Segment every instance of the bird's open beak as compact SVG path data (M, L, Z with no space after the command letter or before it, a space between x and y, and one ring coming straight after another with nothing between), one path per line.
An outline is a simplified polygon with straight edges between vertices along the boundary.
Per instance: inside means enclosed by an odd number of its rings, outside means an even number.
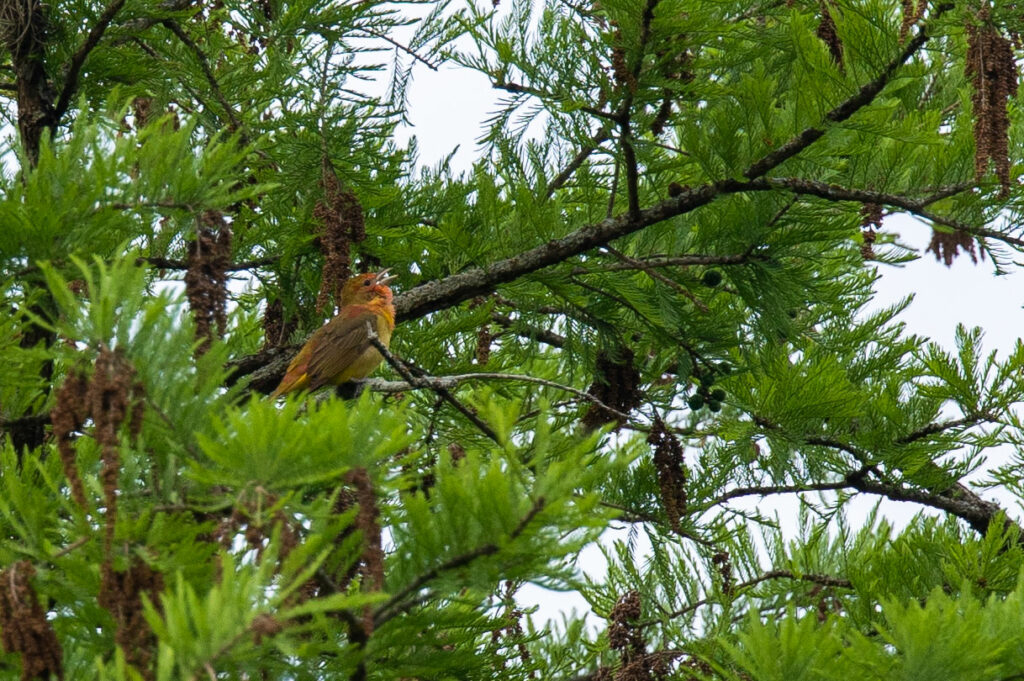
M390 268L387 268L377 273L374 281L376 285L385 285L394 280L398 278L397 275L389 275Z

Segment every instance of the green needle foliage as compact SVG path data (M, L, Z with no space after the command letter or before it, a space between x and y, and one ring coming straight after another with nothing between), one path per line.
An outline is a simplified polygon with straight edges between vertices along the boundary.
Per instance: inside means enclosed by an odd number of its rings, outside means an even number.
M981 0L500 0L260 0L65 0L0 3L0 102L8 132L0 175L0 679L552 680L556 681L940 679L981 681L1024 677L1024 536L1021 531L1024 344L997 356L980 330L958 326L954 347L939 346L902 322L909 299L885 309L871 302L882 271L920 257L969 258L1002 274L1016 270L1024 245L1016 227L1024 218L1024 136L1017 87L1024 21L1018 4ZM392 268L397 324L386 363L361 384L268 400L302 341L333 315L349 275ZM420 105L411 84L428 70L465 73L497 94L466 169L424 163L402 129ZM925 254L903 246L889 216L913 215L934 231ZM571 591L589 609L541 620L525 586L546 588L545 606Z

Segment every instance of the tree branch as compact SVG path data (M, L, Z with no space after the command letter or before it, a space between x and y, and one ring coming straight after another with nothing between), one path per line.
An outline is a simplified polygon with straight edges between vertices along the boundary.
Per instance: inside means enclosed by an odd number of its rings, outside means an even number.
M73 55L67 71L65 81L55 108L55 117L57 124L66 112L72 97L77 89L80 72L89 54L97 45L108 27L125 3L125 0L112 0L100 16L83 43Z
M155 256L144 256L136 259L136 265L148 264L158 269L177 270L187 270L189 266L187 262ZM279 261L281 257L279 254L256 259L227 265L224 269L226 271L240 271L260 268L271 265Z
M362 381L363 385L376 392L389 393L403 392L412 389L447 390L455 387L462 383L475 380L500 380L530 383L565 391L595 405L620 418L629 420L629 415L613 408L586 392L573 387L530 375L511 374L492 372L475 373L440 376L423 376L415 377L403 375L404 381L387 381L379 379L370 379Z
M688 299L700 310L705 313L709 313L709 307L678 282L655 270L651 265L646 262L627 255L606 244L605 249L624 263L644 272L650 277L667 285L681 295Z
M916 490L888 482L878 482L869 480L865 475L856 478L846 477L855 491L882 496L893 501L905 501L932 507L952 514L968 523L979 535L986 535L989 526L998 513L1007 513L997 504L984 500L973 492L962 482L956 482L941 492L933 492L925 490ZM877 465L869 463L870 457L851 444L826 437L808 437L803 440L809 445L820 446L847 452L871 470L877 472ZM1022 529L1020 542L1024 545L1024 529ZM1012 523L1008 516L1006 523ZM932 464L937 472L939 467Z
M972 426L985 421L993 422L997 420L994 415L986 413L972 413L960 419L949 420L942 422L936 422L928 424L895 441L900 444L908 444L932 435L937 434L952 429L968 426Z
M951 488L940 493L911 489L892 484L875 482L864 479L851 486L858 491L880 495L895 501L907 501L942 510L962 519L974 530L982 535L986 534L990 525L999 513L1005 513L998 504L984 500L961 483L957 483ZM1024 531L1018 541L1024 544ZM1005 522L1015 524L1008 517Z
M445 386L438 383L433 383L426 377L417 377L412 375L402 362L394 356L378 337L370 322L366 322L369 341L392 367L406 380L406 390L410 387L425 388L432 390L466 417L489 438L500 446L502 442L493 429L468 408L455 398Z
M508 316L496 312L492 312L491 319L504 328L524 338L538 341L557 348L561 348L565 345L566 339L565 337L552 331L523 323Z
M639 44L631 70L631 80L620 84L625 88L625 96L616 114L620 130L619 140L621 144L625 169L628 211L631 216L636 217L640 211L639 186L639 167L632 140L631 117L635 85L641 73L650 33L650 27L653 20L654 10L660 0L648 0L643 8L640 27Z
M379 608L374 614L374 630L402 611L399 605L404 600L444 572L467 565L477 558L497 553L501 547L494 543L488 543L460 555L454 557L430 569L416 578ZM508 540L512 541L519 537L529 524L544 507L546 502L543 496L534 501L530 509L523 517L509 535Z
M926 30L922 27L912 40L908 41L903 50L893 59L875 79L862 86L857 93L840 104L825 115L825 122L834 124L847 120L855 113L872 102L891 80L896 71L920 49L929 38ZM827 132L825 128L809 127L747 168L742 175L750 180L761 177L787 160L795 156L822 137Z
M1006 519L1004 523L1017 525L998 504L983 499L963 484L957 481L946 489L938 492L921 489L912 489L891 483L871 481L864 474L845 477L849 487L861 492L876 494L892 500L913 502L947 512L965 521L973 530L983 535L987 533L990 524L1002 513ZM847 452L863 464L867 470L877 472L877 464L873 463L868 453L850 444L826 437L803 437L804 444L831 448ZM781 430L780 426L755 415L754 422L767 429ZM1024 545L1024 528L1021 528L1019 541ZM900 444L901 438L894 441ZM937 472L938 467L931 463Z
M366 26L362 26L358 29L375 38L383 40L409 55L415 60L423 64L433 71L438 72L438 66L428 60L409 47L397 41L386 35Z
M972 180L930 190L928 196L921 200L921 205L926 206L936 202L963 192L978 186L978 181Z
M637 158L632 143L632 135L630 121L627 119L620 123L620 142L622 147L625 170L627 195L627 205L630 216L638 216L640 209L639 196L639 174Z
M165 17L150 16L148 17L141 17L130 21L123 24L124 29L130 32L136 33L144 31L153 26L164 21ZM174 14L183 11L195 2L195 0L165 0L160 3L156 9L161 12L165 12L169 14ZM123 40L125 42L133 38L123 38L116 41L119 45Z
M492 88L505 91L514 94L523 94L533 96L539 99L545 99L557 102L562 102L566 100L566 97L530 86L524 85L518 83L501 80L497 80L491 82ZM618 121L616 114L588 106L579 106L578 110L608 121Z
M803 581L829 587L852 589L854 584L846 579L827 575L809 574L800 574L787 570L772 570L749 580L735 585L734 590L738 592L750 588L766 581L778 579L787 579ZM717 598L709 597L694 602L678 610L666 614L666 619L674 619L690 613L703 606L715 602ZM645 627L656 624L661 620L647 620L638 626Z
M573 256L583 253L612 240L641 230L651 225L689 212L712 201L723 189L710 184L685 191L678 196L643 210L635 217L625 214L603 220L583 227L563 237L549 241L525 252L480 268L475 268L416 287L396 297L394 302L398 321L418 318L437 310L444 309L492 290L495 286L512 281L526 274L553 265Z
M733 489L710 500L698 508L692 510L691 512L701 512L723 503L729 500L749 496L766 496L780 494L797 494L818 491L834 491L851 487L851 483L845 478L839 482L798 485L754 486Z
M744 264L752 260L765 259L750 252L740 254L724 255L683 254L678 256L662 255L655 255L642 258L631 258L627 261L605 264L598 264L588 267L577 267L572 270L572 274L587 274L598 272L632 270L652 268L701 266L716 265L737 265Z
M214 95L224 110L229 122L232 131L239 131L242 127L241 122L221 90L206 55L197 43L193 41L177 22L172 19L165 19L161 23L177 37L185 45L194 53Z
M580 150L569 163L549 184L545 191L544 199L550 199L558 189L562 187L600 145L610 137L611 123L605 123L592 138L589 143Z
M863 189L849 188L801 178L761 178L745 183L728 184L727 192L744 187L751 191L767 191L783 189L799 194L814 196L832 201L850 201L862 203L873 203L900 208L927 220L976 237L993 239L1018 247L1024 247L1024 239L1014 237L992 230L968 225L951 218L934 213L925 206L938 200L933 195L922 199L912 199L908 197Z

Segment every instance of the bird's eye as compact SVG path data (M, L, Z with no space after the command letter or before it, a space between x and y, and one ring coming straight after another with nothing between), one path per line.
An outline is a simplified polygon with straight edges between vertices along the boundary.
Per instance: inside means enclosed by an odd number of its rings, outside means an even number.
M367 280L364 280L363 285L364 286L368 286L372 283L371 282L368 278Z

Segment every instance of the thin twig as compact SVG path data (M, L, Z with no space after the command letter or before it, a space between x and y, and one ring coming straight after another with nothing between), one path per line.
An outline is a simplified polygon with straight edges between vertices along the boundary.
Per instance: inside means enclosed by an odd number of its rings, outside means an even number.
M179 260L165 258L158 256L142 256L136 258L135 265L140 266L148 264L158 269L169 270L187 270L189 266L187 262ZM257 259L229 264L225 267L225 271L241 271L261 268L271 265L280 260L280 254ZM17 276L22 277L39 271L39 265L29 265L17 271ZM66 264L61 260L54 260L52 264L61 265ZM50 418L46 414L46 419Z
M494 543L488 543L450 559L430 569L416 578L379 608L374 615L374 628L376 629L401 611L398 605L408 597L439 576L441 573L467 565L477 558L497 553L501 547ZM541 497L534 501L530 509L523 517L509 535L509 541L517 539L525 530L530 523L545 506L545 499Z
M950 420L942 422L936 422L928 424L896 440L897 444L908 444L932 435L944 432L944 431L965 426L972 426L984 421L992 422L997 420L995 415L987 413L972 413L960 419Z
M994 239L1010 245L1024 248L1024 240L992 230L968 225L952 218L934 213L926 208L929 202L934 202L932 198L918 199L864 189L848 188L827 183L799 178L761 178L745 183L728 183L730 192L733 188L742 191L741 186L750 191L766 191L782 189L799 194L815 196L832 201L850 201L893 206L930 221L973 236Z
M616 158L614 163L612 180L607 203L606 214L606 219L612 219L614 214L615 203L618 190L618 186L620 174L620 164Z
M524 338L541 342L553 347L562 348L566 342L566 337L552 331L523 323L508 316L495 312L491 312L491 319L498 324L507 329Z
M514 94L524 94L551 101L558 102L562 102L569 98L565 96L545 91L534 87L506 81L492 81L492 88L502 90ZM579 111L581 111L602 119L611 121L618 122L616 114L585 105L577 107Z
M620 142L622 147L625 169L627 196L627 202L629 214L634 217L638 216L640 211L639 190L639 176L638 163L632 143L632 135L630 123L628 119L620 123Z
M796 485L754 486L733 489L710 500L703 504L698 508L692 509L692 512L701 512L730 500L750 496L766 496L780 494L798 494L819 491L835 491L852 487L851 483L845 479L837 482Z
M573 158L569 163L549 184L544 193L545 200L550 199L558 189L562 187L604 141L608 139L610 135L611 123L605 123L591 139Z
M136 259L136 265L148 264L158 269L177 270L187 270L189 266L187 262L178 260L164 258L156 256L144 256ZM273 255L252 260L229 264L223 269L226 271L240 271L260 268L268 266L277 262L281 259L281 255Z
M177 22L172 19L165 19L161 23L173 33L185 45L194 53L214 95L223 108L229 120L231 131L239 131L242 127L242 123L221 90L215 75L210 65L207 57L200 46L193 41Z
M92 538L88 536L83 536L66 546L52 555L50 559L55 560L68 554L87 543Z
M941 187L932 191L929 195L921 200L921 205L926 206L936 202L974 188L978 186L978 181L972 180L959 183L945 187Z
M573 387L530 375L512 374L493 372L474 373L440 376L403 376L406 381L388 381L373 379L363 381L363 385L376 392L395 393L415 389L446 390L457 387L461 383L477 380L499 380L531 383L564 391L574 395L583 400L594 404L619 418L629 419L629 415L613 408L586 392Z
M572 270L572 274L591 274L595 272L602 272L632 270L652 268L721 265L739 265L747 263L752 260L763 259L749 252L738 254L720 255L686 254L676 256L662 255L654 255L641 258L631 258L631 262L622 262L603 264L596 264L586 267L577 267Z
M180 203L170 199L160 199L162 200L131 202L115 202L98 205L93 212L98 212L105 208L120 210L159 209L166 209L183 210L194 214L196 210L192 204Z
M708 306L700 300L691 292L674 280L657 271L651 266L642 261L627 255L607 244L604 248L614 256L622 261L631 265L635 268L641 270L653 279L660 281L688 299L700 310L705 313L709 312Z
M636 511L625 506L611 502L603 501L598 503L604 507L619 511L623 514L614 519L621 522L638 523L647 523L657 525L663 523L664 519L648 514ZM713 542L685 531L674 532L679 536L705 546L714 546Z
M736 592L750 588L766 581L777 579L788 579L804 581L824 586L852 589L853 585L850 580L826 575L808 574L798 574L788 570L773 570L741 583L735 585L734 590ZM717 602L718 598L708 597L694 602L680 609L667 614L664 619L673 619L687 614L705 605ZM639 624L638 626L645 627L657 624L662 620L649 620Z
M423 64L433 71L438 71L438 66L432 63L407 46L393 39L385 34L380 33L370 28L364 26L357 29L376 38L384 40L409 55L415 60Z
M825 115L824 122L830 124L839 123L848 119L855 113L872 102L890 81L898 69L918 51L930 37L923 26L912 40L908 41L903 50L885 66L881 74L861 87L856 95L846 100ZM828 130L824 127L809 127L748 167L743 174L747 179L755 179L761 177L787 160L798 154L822 137Z
M467 407L455 398L448 389L440 385L432 385L424 379L412 375L400 360L396 358L382 342L372 327L371 323L367 321L368 340L384 358L402 377L410 387L424 387L432 390L470 420L484 434L499 445L503 444L494 430Z

